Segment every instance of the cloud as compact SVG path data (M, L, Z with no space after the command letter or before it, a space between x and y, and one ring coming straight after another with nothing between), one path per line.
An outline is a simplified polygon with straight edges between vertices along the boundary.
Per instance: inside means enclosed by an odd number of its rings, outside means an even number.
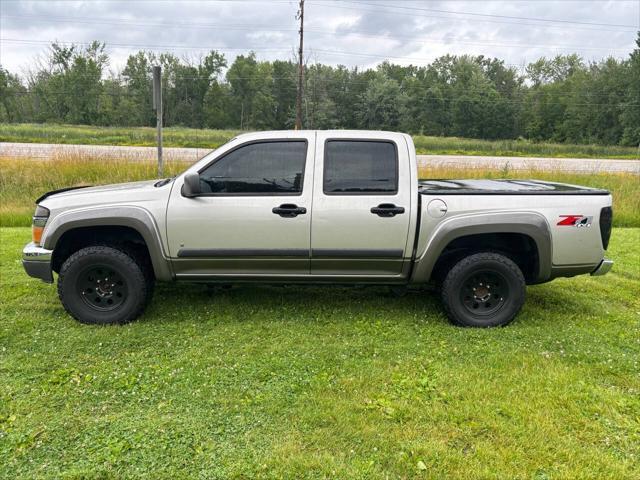
M619 1L436 1L431 2L382 0L307 0L305 16L305 50L312 61L351 66L372 66L387 58L394 63L423 65L444 54L479 54L504 59L507 64L521 65L540 57L576 51L589 61L612 55L623 59L634 47L636 32L640 27L640 1ZM0 63L15 73L29 67L36 55L44 51L49 41L86 42L97 40L106 42L113 69L120 70L129 54L141 49L172 52L179 56L196 56L212 49L222 50L230 61L238 54L254 50L260 59L293 59L297 48L297 0L186 1L182 2L98 0L94 1L25 1L1 0L0 5ZM560 19L584 23L540 22L539 18ZM633 26L629 27L590 25L595 23Z

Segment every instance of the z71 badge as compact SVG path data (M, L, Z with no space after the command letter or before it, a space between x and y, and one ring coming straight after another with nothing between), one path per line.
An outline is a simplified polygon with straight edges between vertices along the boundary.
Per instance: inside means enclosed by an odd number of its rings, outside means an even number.
M587 228L591 227L592 223L592 216L576 215L560 215L561 220L557 224L557 226L568 226L582 228Z

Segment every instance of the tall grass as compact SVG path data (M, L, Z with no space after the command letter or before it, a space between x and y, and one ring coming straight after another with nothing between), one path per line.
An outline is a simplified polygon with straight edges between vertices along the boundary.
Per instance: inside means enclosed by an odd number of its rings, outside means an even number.
M70 186L107 184L156 178L156 166L154 162L136 161L107 161L97 158L89 158L75 154L57 154L55 158L45 162L40 162L0 157L0 226L29 226L34 209L34 200L47 191ZM638 191L640 179L637 175L604 173L581 174L561 172L531 170L526 172L513 172L497 169L491 170L444 168L420 168L420 178L530 178L576 184L608 189L614 194L614 226L640 227L640 195ZM168 162L165 171L168 177L183 171L190 164L182 162Z
M0 156L0 226L18 226L29 225L34 208L34 200L47 191L70 186L99 185L157 178L157 167L155 163L142 161L105 161L99 158L93 158L71 154L57 154L55 159L49 161L41 162L10 158ZM165 176L172 176L185 170L190 163L178 162L167 162L165 166Z
M638 149L633 147L594 145L564 144L545 142L533 142L525 139L487 140L451 137L436 137L419 135L413 137L417 152L421 154L477 155L500 156L532 157L573 158L629 159L638 159Z
M638 158L638 148L615 146L564 144L543 142L533 142L521 139L492 141L452 137L439 137L414 135L414 141L419 154L451 154L474 155L510 156L563 157L633 159ZM0 142L14 142L140 146L155 146L156 130L150 127L101 127L76 125L39 124L0 124ZM171 127L164 129L164 144L168 147L216 148L240 132L233 130L217 130Z
M46 143L67 144L142 146L156 146L156 127L101 127L81 125L39 124L0 124L0 142ZM166 147L216 148L225 143L240 132L232 130L205 130L180 127L163 128L163 142Z

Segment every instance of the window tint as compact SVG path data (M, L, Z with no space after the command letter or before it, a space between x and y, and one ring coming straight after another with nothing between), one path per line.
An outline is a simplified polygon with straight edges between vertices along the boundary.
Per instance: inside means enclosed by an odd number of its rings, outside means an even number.
M391 142L375 141L327 141L325 148L323 191L332 194L349 193L397 193L397 158L395 146Z
M277 141L273 142L253 143L239 148L227 154L200 173L201 188L203 193L235 193L244 194L280 193L284 194L301 193L304 167L306 160L307 145L305 141Z

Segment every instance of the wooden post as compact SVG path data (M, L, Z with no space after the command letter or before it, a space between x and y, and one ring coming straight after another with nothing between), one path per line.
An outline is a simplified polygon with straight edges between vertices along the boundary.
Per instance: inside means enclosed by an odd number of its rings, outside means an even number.
M303 86L303 74L304 70L303 59L303 39L304 17L304 0L300 0L298 14L300 21L299 39L298 62L298 83L296 105L296 118L295 129L298 130L302 129L302 108Z
M163 110L162 105L162 95L161 72L161 66L153 66L153 105L156 111L157 127L157 146L158 168L158 177L162 179L164 170L163 155L163 151L162 114Z

